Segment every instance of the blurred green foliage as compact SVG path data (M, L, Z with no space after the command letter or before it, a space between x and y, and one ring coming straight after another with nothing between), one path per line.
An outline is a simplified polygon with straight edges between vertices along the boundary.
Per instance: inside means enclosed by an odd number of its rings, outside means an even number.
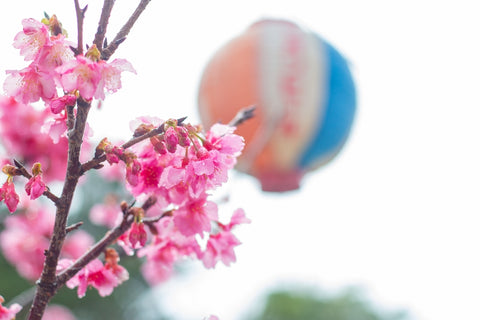
M279 290L273 291L266 297L266 301L260 311L256 314L245 319L248 320L401 320L406 319L407 315L406 311L386 312L380 312L373 307L363 298L360 289L350 288L338 295L332 296L321 294L316 290L297 288L298 289Z

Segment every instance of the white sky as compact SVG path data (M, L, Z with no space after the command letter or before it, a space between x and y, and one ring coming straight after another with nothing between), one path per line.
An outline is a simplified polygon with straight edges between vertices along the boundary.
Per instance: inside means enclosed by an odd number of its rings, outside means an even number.
M480 23L476 1L373 1L311 1L306 0L288 1L245 0L240 2L213 0L191 1L153 1L115 57L129 59L139 75L126 75L122 91L107 98L101 113L95 112L92 126L99 137L110 135L129 137L128 121L137 116L149 114L167 118L188 115L191 121L198 119L195 108L198 82L203 67L215 50L262 16L289 18L317 32L339 49L351 63L358 90L358 111L351 138L336 161L305 178L301 191L282 195L262 194L255 181L239 173L229 186L232 196L232 206L243 206L254 223L237 230L243 244L237 251L238 262L231 267L208 271L195 267L195 271L168 283L158 290L168 296L163 304L180 319L199 319L213 312L224 320L237 318L268 287L297 280L331 290L338 290L349 285L361 285L375 303L388 308L407 308L416 320L480 319L478 304L480 284L479 231L480 153L479 149ZM10 1L3 5L0 38L2 45L0 72L3 81L5 69L18 69L25 65L11 44L23 18L30 17L40 19L44 11L57 14L75 42L76 38L73 1ZM87 19L86 41L91 42L100 11L100 1L90 1ZM111 22L118 27L128 15L136 1L117 1ZM108 36L111 40L117 28L112 28ZM102 128L101 121L109 121Z

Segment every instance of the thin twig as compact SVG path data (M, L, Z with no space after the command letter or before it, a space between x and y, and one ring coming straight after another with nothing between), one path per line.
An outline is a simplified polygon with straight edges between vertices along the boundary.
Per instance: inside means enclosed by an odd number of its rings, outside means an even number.
M104 0L104 4L102 10L100 19L98 25L97 31L93 42L100 51L101 52L103 48L103 44L105 37L110 16L115 0Z
M78 0L74 0L76 13L77 21L77 48L76 53L78 54L82 54L83 52L83 24L85 16L85 13L88 7L88 5L87 5L83 8L84 9L80 8L79 2Z
M136 21L144 10L148 4L152 0L141 0L139 4L133 13L125 24L117 34L111 43L107 47L102 50L102 60L108 60L112 56L118 47L126 38Z
M229 126L233 126L235 127L252 118L255 116L254 113L256 106L255 107L254 105L249 107L241 109L231 121L230 120Z
M80 221L76 223L74 223L74 224L67 227L66 228L66 232L67 234L77 229L83 225L83 223L84 222Z

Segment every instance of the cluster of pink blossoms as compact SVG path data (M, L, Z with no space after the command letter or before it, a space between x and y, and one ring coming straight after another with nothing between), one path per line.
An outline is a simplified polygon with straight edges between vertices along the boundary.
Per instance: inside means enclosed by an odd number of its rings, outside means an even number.
M46 24L27 18L22 23L24 29L15 36L14 44L26 61L31 61L27 67L21 70L10 70L3 86L6 96L0 96L0 133L3 145L9 157L14 157L28 165L32 165L36 162L42 163L47 181L64 179L65 175L68 148L66 107L75 105L78 95L87 101L93 98L104 99L105 91L116 92L121 86L120 76L123 71L136 72L126 60L117 59L110 63L100 60L98 51L93 45L85 55L74 55L71 45L62 33L52 32L60 29L54 15ZM7 181L0 190L0 201L4 201L11 212L15 211L18 203L18 196L14 188L12 175L8 175ZM27 186L26 191L33 199L42 193L43 176L37 176ZM41 99L49 108L39 110L31 105ZM83 143L83 149L89 149L88 143ZM87 127L86 136L91 133Z
M143 134L163 124L164 132L136 145L127 151L104 140L100 143L99 148L106 153L108 161L113 165L124 163L126 178L130 192L139 200L154 197L156 201L155 205L145 213L140 211L130 230L119 238L117 242L131 256L136 248L138 257L147 257L142 269L144 277L153 285L169 278L173 271L174 264L183 257L195 257L201 260L206 268L213 268L219 260L228 265L236 260L233 248L241 243L231 232L236 225L249 222L242 209L237 209L227 225L218 221L218 205L209 199L210 192L227 181L228 171L232 169L244 145L243 138L234 134L235 128L219 124L214 125L204 135L199 128L189 125L178 124L176 120L163 121L153 118L141 118L131 124L136 135ZM90 215L92 222L110 227L121 221L121 214L117 204L110 199L106 204L94 206ZM159 221L143 223L144 216L150 217L163 216ZM198 241L198 237L202 238L208 234L207 245L203 250Z
M9 75L4 84L4 89L7 95L14 97L18 101L25 104L37 101L41 99L49 105L54 113L62 112L62 106L72 105L76 99L75 95L79 95L86 100L105 98L105 91L114 92L121 88L120 74L124 71L136 72L130 63L122 59L117 59L109 63L99 59L100 55L98 50L93 44L85 55L75 55L71 48L73 44L68 41L62 33L55 32L58 22L54 16L45 24L29 18L22 21L23 30L16 35L14 44L26 61L32 61L25 69L8 71ZM62 95L58 95L57 89L61 89Z
M10 212L22 211L5 219L5 229L0 234L0 246L7 260L13 264L21 275L30 280L38 279L43 267L44 253L52 236L54 215L32 201L50 191L45 184L65 177L68 150L67 121L79 99L86 101L105 98L105 92L115 92L121 87L120 76L123 71L136 72L129 63L121 58L108 63L100 59L100 54L94 44L84 55L75 53L63 34L56 18L52 18L44 24L30 18L23 21L23 30L15 36L14 45L29 64L25 69L8 71L8 76L4 84L5 97L0 97L0 134L6 153L27 165L22 169L31 168L26 175L18 164L3 160L3 171L8 177L0 189L0 201L5 203ZM134 125L134 138L156 131L154 135L125 149L104 139L96 148L94 160L103 155L108 163L123 170L128 189L139 204L153 198L155 203L146 210L140 207L127 211L134 216L130 229L118 238L117 242L128 254L146 258L141 270L149 283L156 284L169 278L176 262L185 257L197 258L208 268L213 268L220 261L227 265L236 260L234 249L240 243L231 231L236 225L249 222L241 208L236 210L228 223L219 222L218 206L210 198L211 192L228 180L228 171L232 169L244 146L243 138L234 133L235 127L217 124L204 133L201 128L175 120L161 121L155 118L140 118ZM77 289L78 296L83 298L88 287L96 288L101 296L109 295L115 287L129 278L128 272L118 264L119 256L113 248L104 250L104 260L94 259L67 281L66 286ZM85 232L81 230L69 233L64 243L57 271L61 272L68 268L93 244L93 239ZM114 228L128 215L115 201L108 204L95 206L91 212L92 222ZM15 192L14 176L30 177L25 185L25 195ZM41 100L47 107L42 110L31 105ZM83 149L89 148L88 142L82 144Z

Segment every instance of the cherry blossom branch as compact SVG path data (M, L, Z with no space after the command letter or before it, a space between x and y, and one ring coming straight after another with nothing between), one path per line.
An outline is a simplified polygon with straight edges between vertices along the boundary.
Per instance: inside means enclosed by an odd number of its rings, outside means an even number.
M21 175L28 179L32 178L32 176L20 162L15 159L13 160L16 167ZM43 193L43 195L47 197L49 199L56 204L59 202L59 198L51 192L50 191L48 187L47 187Z
M115 0L105 0L104 3L102 10L101 15L98 26L93 43L94 43L101 52L104 46L104 44L105 36L111 12L112 11Z
M84 8L80 8L79 2L78 0L74 0L76 13L77 21L77 48L76 53L78 54L82 54L83 52L83 25L86 9L87 11L88 6L87 4Z
M48 249L45 253L45 261L41 276L37 284L37 289L29 315L29 320L40 320L49 301L56 293L59 287L56 280L56 270L60 254L66 235L67 219L75 190L80 176L80 169L81 165L79 159L80 152L87 119L91 104L81 98L77 98L77 114L75 120L74 128L69 132L68 139L68 160L66 177L61 196L55 205L57 207L53 232Z
M134 12L125 24L117 34L113 40L107 47L102 50L102 60L108 60L112 56L118 47L126 38L128 34L137 20L148 4L152 0L141 0Z
M133 138L121 145L121 148L126 149L151 137L161 134L165 131L163 122L161 125L154 129L140 136ZM106 154L102 154L82 164L81 169L81 174L92 169L97 168L102 164L102 162L106 161ZM181 118L177 119L177 125L181 125L186 118L185 116Z
M111 230L106 233L104 237L100 240L89 250L76 260L74 264L69 267L58 274L56 281L57 288L61 287L79 271L94 259L98 257L101 253L119 237L129 229L134 220L133 216L129 215L124 215L122 222L118 226Z
M133 212L135 208L123 206L122 209L124 215L121 223L111 230L106 233L104 237L79 258L69 267L58 274L56 284L58 288L62 287L70 279L90 262L96 258L102 253L124 233L129 229L134 221L134 217ZM149 197L141 207L145 212L154 205L156 201L156 197ZM167 214L163 213L160 217L148 220L153 223L154 219L159 220Z

